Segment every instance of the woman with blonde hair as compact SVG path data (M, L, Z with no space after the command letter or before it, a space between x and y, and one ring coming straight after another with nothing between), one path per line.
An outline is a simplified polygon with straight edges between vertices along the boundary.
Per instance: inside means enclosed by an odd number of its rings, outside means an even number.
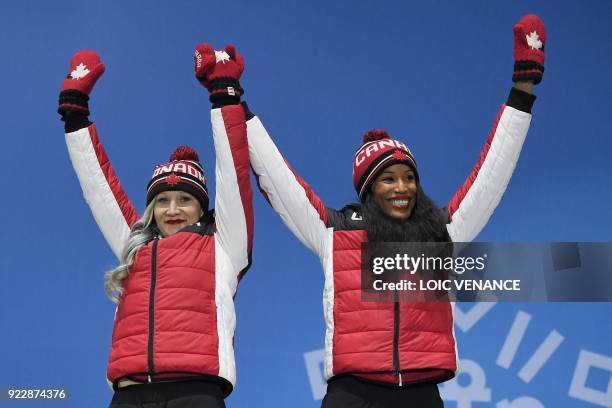
M96 126L89 121L88 101L90 92L105 68L96 52L84 49L72 57L69 73L61 88L59 108L65 127L68 150L87 202L103 234L120 261L120 265L105 275L105 292L117 305L107 376L115 391L111 404L113 408L137 407L147 402L160 407L225 407L223 400L232 390L236 380L233 343L236 320L233 300L238 282L250 265L253 229L252 192L249 183L249 165L244 108L239 104L213 108L211 115L216 156L217 193L215 199L216 211L208 208L209 194L203 169L196 151L186 146L178 147L167 163L156 166L146 189L146 210L139 216L122 188L99 139ZM213 60L204 80L215 83L226 67L220 66ZM223 96L221 91L212 101ZM226 50L232 54L231 46Z

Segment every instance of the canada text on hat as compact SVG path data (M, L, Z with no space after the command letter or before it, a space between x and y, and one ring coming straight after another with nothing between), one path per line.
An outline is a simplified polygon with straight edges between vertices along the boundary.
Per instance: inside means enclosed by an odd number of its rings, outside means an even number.
M168 173L185 173L195 177L203 183L206 183L203 172L200 170L201 168L199 164L195 162L189 161L182 161L180 162L173 162L166 164L160 165L155 168L152 178L156 177L161 174Z
M196 151L190 147L186 146L181 146L170 156L170 162L156 166L147 189L147 204L149 204L156 195L163 191L170 191L175 190L188 192L194 196L200 203L203 209L208 208L208 193L203 169L199 162L199 158Z
M405 150L410 152L407 146L403 143L399 141L392 139L383 139L381 140L368 142L360 147L355 156L355 166L356 168L365 162L367 158L380 151L381 152L389 148L393 148Z

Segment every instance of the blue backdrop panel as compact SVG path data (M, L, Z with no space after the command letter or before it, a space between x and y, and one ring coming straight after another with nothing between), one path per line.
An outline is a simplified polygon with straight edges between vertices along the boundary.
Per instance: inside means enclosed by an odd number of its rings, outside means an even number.
M410 146L417 158L424 189L443 206L473 167L496 114L511 87L513 24L530 11L541 15L547 26L546 73L538 88L532 125L508 191L478 241L611 241L611 140L612 1L490 1L378 2L371 1L237 2L110 1L8 2L0 13L0 75L3 94L0 127L4 173L0 178L3 231L0 235L0 387L64 387L71 397L62 407L104 407L113 395L104 380L115 306L102 294L103 273L117 262L94 223L68 159L56 106L59 87L73 52L86 47L99 51L108 69L91 96L92 115L113 165L132 201L142 210L145 188L154 165L165 161L176 145L189 143L198 149L214 193L214 167L207 95L193 77L192 53L196 42L207 41L219 48L232 41L247 59L243 82L250 108L261 117L286 158L329 206L340 207L356 198L351 181L351 159L364 131L381 127ZM455 328L463 372L440 388L449 408L612 407L612 329L609 304L517 304L469 303L458 305ZM238 289L236 347L238 385L227 401L229 407L317 407L325 390L320 370L324 331L321 302L323 278L318 260L294 239L259 194L255 201L256 227L253 266Z

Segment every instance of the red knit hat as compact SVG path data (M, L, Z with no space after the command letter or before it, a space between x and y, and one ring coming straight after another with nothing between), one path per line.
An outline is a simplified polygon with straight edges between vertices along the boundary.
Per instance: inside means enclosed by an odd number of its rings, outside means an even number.
M382 170L391 165L401 163L408 165L414 172L418 183L418 175L416 162L409 148L403 143L397 140L391 139L387 133L383 130L376 129L367 132L364 136L363 143L356 152L353 167L353 183L361 201L372 184L374 180Z
M148 205L159 192L166 191L184 191L189 193L195 197L200 203L203 210L207 210L209 201L208 193L203 169L200 163L197 152L192 148L188 146L179 146L170 157L169 163L158 165L155 168L150 182L148 183L146 201Z

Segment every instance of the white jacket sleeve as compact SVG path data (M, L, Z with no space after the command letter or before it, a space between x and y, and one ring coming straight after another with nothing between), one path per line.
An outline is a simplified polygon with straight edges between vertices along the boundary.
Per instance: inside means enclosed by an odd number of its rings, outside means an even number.
M79 181L85 198L101 231L115 255L120 259L122 249L129 235L131 227L139 217L117 178L99 138L94 123L73 132L65 133L65 138L71 160Z
M284 159L257 116L247 121L247 131L251 164L259 185L266 198L288 227L299 240L322 259L325 253L327 238L327 211L324 204L312 190L290 167Z
M486 224L499 203L508 185L516 165L531 122L531 108L535 97L526 93L518 91L513 88L506 104L502 105L477 164L450 201L447 208L450 222L447 226L449 234L454 242L471 242L480 232Z
M253 194L249 179L250 169L246 130L245 115L242 105L232 105L211 111L211 117L216 157L216 168L215 172L216 182L215 208L216 238L221 246L228 255L236 271L243 271L249 266L253 237L253 213L252 202Z

